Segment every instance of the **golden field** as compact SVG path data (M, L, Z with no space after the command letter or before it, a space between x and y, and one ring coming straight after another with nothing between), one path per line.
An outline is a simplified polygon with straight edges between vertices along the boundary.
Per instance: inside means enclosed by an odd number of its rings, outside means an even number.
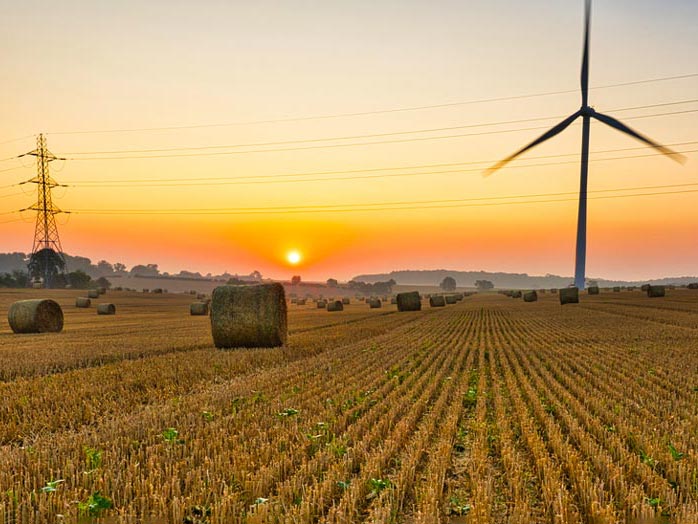
M73 307L78 291L0 290L0 523L109 522L186 523L522 523L698 522L698 291L678 289L652 300L639 291L581 296L581 304L560 306L556 295L541 294L539 302L527 303L495 294L475 295L448 307L401 313L389 304L374 310L356 300L335 314L308 306L289 305L289 342L285 348L223 351L213 348L208 317L189 316L189 295L110 292L99 300L116 303L117 316L98 316L94 310ZM13 335L4 317L13 300L51 296L63 306L66 326L61 334Z

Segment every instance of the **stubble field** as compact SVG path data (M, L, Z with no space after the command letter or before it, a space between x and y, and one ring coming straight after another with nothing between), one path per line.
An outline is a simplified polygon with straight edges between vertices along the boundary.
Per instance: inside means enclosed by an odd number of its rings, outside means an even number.
M528 303L494 294L476 295L448 307L400 313L391 304L377 310L355 301L342 312L331 313L308 306L289 305L289 342L286 348L224 351L213 349L208 317L189 317L190 296L111 292L105 298L117 305L117 316L97 316L94 309L75 309L76 291L0 290L0 524L73 522L104 517L103 522L240 523L377 523L698 522L698 291L670 290L665 298L649 299L639 291L583 296L580 304L561 307L555 295L543 294L538 302ZM66 326L61 334L13 335L4 319L13 300L49 295L63 305Z

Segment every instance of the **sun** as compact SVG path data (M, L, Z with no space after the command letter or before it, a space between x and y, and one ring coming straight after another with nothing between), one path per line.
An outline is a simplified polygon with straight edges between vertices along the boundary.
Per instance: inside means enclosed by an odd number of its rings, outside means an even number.
M300 262L302 258L301 254L297 250L293 250L293 251L288 252L286 256L288 262L292 265L296 265Z

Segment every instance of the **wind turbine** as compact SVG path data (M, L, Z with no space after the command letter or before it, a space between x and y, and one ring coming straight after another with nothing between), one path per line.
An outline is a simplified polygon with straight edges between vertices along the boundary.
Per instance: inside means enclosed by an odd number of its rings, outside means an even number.
M629 135L643 142L680 163L684 162L685 158L672 150L657 143L630 128L616 119L598 112L588 105L589 49L589 35L591 0L585 0L585 23L584 46L581 73L581 85L582 103L581 108L532 142L487 170L486 175L490 175L518 156L560 133L564 130L578 118L582 118L581 174L579 200L576 251L575 286L582 290L585 286L587 193L590 120L593 118L611 127Z

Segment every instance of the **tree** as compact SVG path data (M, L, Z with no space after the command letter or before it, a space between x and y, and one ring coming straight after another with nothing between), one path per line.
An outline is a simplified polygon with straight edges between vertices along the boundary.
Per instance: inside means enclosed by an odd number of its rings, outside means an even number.
M338 287L338 281L335 279L331 278L326 281L326 285L329 287L334 288Z
M88 274L81 270L79 270L68 273L67 278L68 285L75 289L85 289L89 288L92 281L91 277Z
M455 291L457 284L454 278L450 276L446 276L440 284L440 288L445 291Z
M159 270L157 264L148 264L146 265L137 265L132 267L130 273L135 276L159 276Z
M104 277L99 277L95 282L97 286L98 287L107 289L111 288L112 285L110 281Z
M296 275L292 277L291 281L291 285L299 285L301 281L301 277L298 275Z
M113 264L113 269L115 273L121 274L126 273L127 269L126 265L118 262Z
M29 273L34 280L43 279L44 287L49 288L55 285L54 281L57 275L61 273L65 270L65 261L61 254L50 248L44 248L31 255L28 265Z
M475 286L479 289L478 290L484 291L489 290L494 288L494 284L490 281L486 280L478 280L475 282Z
M114 273L114 266L110 263L105 260L102 260L97 263L97 269L99 274L103 276L104 275L110 275Z

